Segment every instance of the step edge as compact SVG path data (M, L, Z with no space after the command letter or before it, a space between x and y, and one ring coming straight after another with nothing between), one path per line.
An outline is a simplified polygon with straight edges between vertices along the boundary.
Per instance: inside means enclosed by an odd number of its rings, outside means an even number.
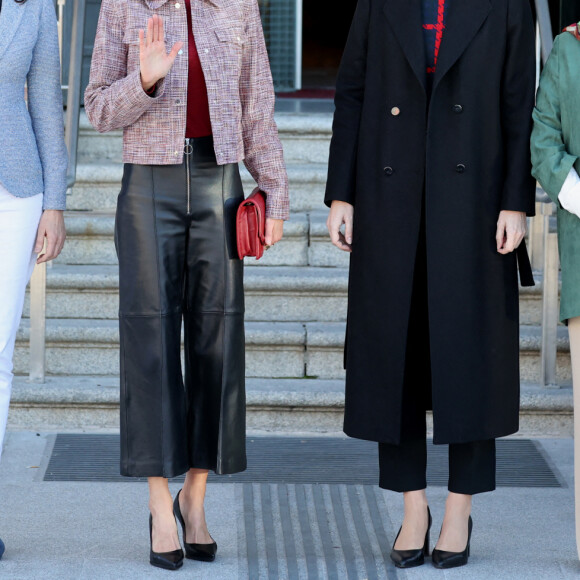
M22 380L15 380L11 404L18 407L60 406L97 408L101 406L108 407L115 407L119 405L119 389L114 387L99 387L67 388L42 385L27 384ZM310 392L280 391L276 390L268 391L254 390L250 388L247 392L247 406L254 408L297 408L321 408L344 409L344 393L317 391ZM557 389L545 389L538 395L539 388L530 393L522 389L520 413L527 414L573 414L573 397L571 388Z

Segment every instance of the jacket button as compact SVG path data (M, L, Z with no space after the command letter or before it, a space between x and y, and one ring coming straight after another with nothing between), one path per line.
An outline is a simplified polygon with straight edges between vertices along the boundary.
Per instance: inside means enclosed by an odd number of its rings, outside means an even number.
M463 108L461 105L457 104L453 106L453 109L454 113L459 114L463 112Z
M401 111L399 107L393 107L391 110L391 114L394 116L398 116L399 115Z
M388 166L384 168L384 172L386 176L390 176L392 175L394 171L392 167Z
M176 3L175 6L176 9L178 9L182 6L178 3Z
M456 172L459 173L464 173L466 169L466 166L463 164L457 164L456 168Z

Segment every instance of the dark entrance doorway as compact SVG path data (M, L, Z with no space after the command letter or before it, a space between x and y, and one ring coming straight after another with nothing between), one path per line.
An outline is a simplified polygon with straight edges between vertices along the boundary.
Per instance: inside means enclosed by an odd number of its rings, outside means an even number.
M580 20L580 2L577 0L561 0L561 28L569 25Z
M552 28L554 37L561 33L561 32L564 27L580 20L580 0L548 0L550 15L552 24ZM535 4L534 0L530 0L535 14Z
M303 7L303 63L302 84L303 90L324 91L334 90L338 69L356 6L358 0L344 0L340 2L333 0L304 0Z

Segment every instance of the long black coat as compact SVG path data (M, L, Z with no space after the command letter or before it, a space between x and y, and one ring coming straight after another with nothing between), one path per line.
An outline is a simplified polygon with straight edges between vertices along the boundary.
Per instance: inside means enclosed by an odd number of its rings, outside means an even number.
M424 330L430 332L435 443L459 443L505 436L518 430L519 400L519 324L517 262L515 254L504 256L497 253L495 238L497 220L501 209L533 213L535 188L532 180L529 147L535 82L534 31L529 0L454 0L450 5L429 107L427 101L420 0L359 0L338 78L326 204L339 199L354 205L354 233L349 286L349 304L345 358L347 370L345 432L353 437L391 443L400 442L402 394L411 293L423 195L425 199L429 319Z

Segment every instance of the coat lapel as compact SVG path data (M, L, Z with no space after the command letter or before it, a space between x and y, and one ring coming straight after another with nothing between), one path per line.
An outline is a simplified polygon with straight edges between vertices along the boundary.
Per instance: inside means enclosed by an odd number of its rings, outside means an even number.
M384 13L390 24L391 28L407 59L410 65L425 91L426 81L426 64L422 26L421 6L419 0L387 0L384 6Z
M443 36L434 79L434 88L455 63L466 49L487 18L491 10L490 0L457 0L450 3L445 30Z
M2 58L5 52L10 45L23 17L27 4L20 4L13 1L2 1L2 9L0 13L0 59Z

